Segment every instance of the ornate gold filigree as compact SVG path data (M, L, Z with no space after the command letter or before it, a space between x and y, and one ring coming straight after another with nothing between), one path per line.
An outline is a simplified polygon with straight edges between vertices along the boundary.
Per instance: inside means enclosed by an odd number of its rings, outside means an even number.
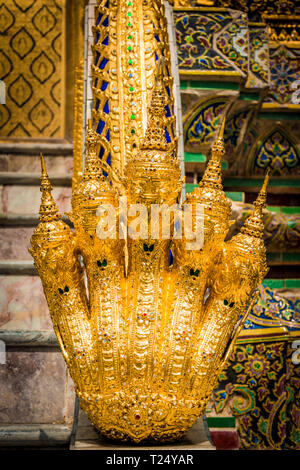
M51 187L42 158L40 223L33 234L31 251L45 291L55 331L82 407L94 425L105 435L112 438L140 442L145 440L170 441L181 437L203 412L228 356L237 331L241 326L254 293L266 273L265 249L262 238L262 209L265 203L267 180L242 231L228 242L224 241L230 225L230 202L226 199L221 180L221 159L224 153L223 122L203 179L183 205L190 204L194 210L199 203L204 210L202 219L192 215L192 229L199 231L204 222L204 243L201 249L189 250L186 243L190 237L178 239L171 228L169 237L163 238L161 231L155 238L149 228L143 238L130 238L129 233L117 230L104 240L97 236L97 226L102 216L97 208L107 202L119 216L119 194L126 195L129 203L141 204L151 211L153 204L162 204L170 208L179 200L182 184L179 165L174 146L166 141L164 130L166 125L163 113L166 97L163 82L164 66L159 60L157 77L148 112L146 131L138 152L129 156L117 185L102 172L107 168L98 157L100 138L89 123L86 141L86 164L82 179L73 194L71 219L75 228L75 233L61 220L51 194ZM170 249L174 257L173 264L169 262ZM87 282L86 287L82 278L85 270Z

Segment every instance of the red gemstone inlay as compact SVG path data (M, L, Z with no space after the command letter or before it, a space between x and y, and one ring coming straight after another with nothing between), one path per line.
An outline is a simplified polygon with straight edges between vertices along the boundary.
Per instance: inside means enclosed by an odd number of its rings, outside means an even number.
M135 419L139 420L140 419L140 415L138 413L135 417Z

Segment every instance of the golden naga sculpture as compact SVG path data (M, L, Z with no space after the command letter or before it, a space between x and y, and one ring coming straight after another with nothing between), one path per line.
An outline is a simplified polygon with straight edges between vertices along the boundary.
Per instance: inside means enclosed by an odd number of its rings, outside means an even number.
M180 166L176 156L176 146L166 140L165 106L168 99L164 78L165 70L163 60L158 60L157 76L148 110L146 131L137 152L128 155L123 171L116 177L108 164L98 158L101 141L90 122L86 138L86 161L82 179L73 193L71 221L74 225L74 231L61 219L51 193L51 187L42 156L40 221L31 238L31 253L42 282L55 331L81 405L96 428L105 436L124 441L171 441L184 435L204 411L244 319L252 304L255 291L267 272L263 232L262 212L265 205L268 175L255 203L254 211L246 221L240 233L228 241L224 241L230 225L230 202L223 191L221 179L221 160L224 154L223 122L204 175L198 187L186 197L181 209L191 208L191 225L188 230L185 218L183 225L183 237L176 236L173 217L170 221L170 235L166 238L162 232L161 218L157 227L150 221L142 238L130 236L130 223L135 220L129 205L137 204L152 214L157 205L171 208L179 202L182 186ZM108 230L106 239L99 237L99 224L103 219L102 206L113 208L116 215L116 227ZM188 243L203 229L204 241L202 248L189 249ZM121 216L120 195L127 197L128 228ZM197 217L197 205L203 209L203 216ZM173 264L169 260L170 249L173 256Z

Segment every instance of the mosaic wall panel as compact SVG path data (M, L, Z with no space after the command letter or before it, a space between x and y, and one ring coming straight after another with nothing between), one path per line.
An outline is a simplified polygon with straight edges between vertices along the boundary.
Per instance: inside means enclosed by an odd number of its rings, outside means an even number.
M240 12L228 11L219 11L211 12L200 10L191 12L175 11L174 16L176 32L178 55L178 63L180 72L193 73L203 73L220 72L224 74L229 74L231 73L244 76L248 73L248 28L246 15Z
M237 147L239 144L242 129L244 127L249 114L249 110L247 109L237 113L229 119L227 119L225 131L224 136L225 147L226 151L226 155L231 157L236 153Z
M65 49L64 45L66 40L65 31L65 16L66 0L7 0L0 4L0 32L1 38L0 61L0 79L4 80L7 92L6 105L0 106L0 136L17 137L50 137L61 138L65 136L64 122L65 108L64 104L65 86Z
M268 167L271 169L271 173L275 176L295 175L300 173L300 156L296 144L292 142L291 138L280 128L275 128L265 136L261 136L255 147L254 157L251 156L248 165L248 170L251 174L258 175L263 175Z
M184 144L186 145L201 144L210 142L213 140L215 133L219 126L221 116L224 111L227 104L227 100L217 98L198 105L193 109L190 112L186 117L184 121Z
M256 26L258 27L249 27L249 75L246 83L246 87L253 88L268 86L269 84L269 40L266 26L262 27Z
M237 343L229 360L227 369L221 374L218 387L215 392L215 410L219 415L231 413L237 418L240 444L240 448L249 449L300 449L300 394L300 367L299 352L295 348L296 341L300 336L300 312L293 302L277 296L271 289L260 287L259 296L247 320L241 336L249 337Z
M267 103L276 103L280 105L286 105L293 104L292 94L296 91L292 87L293 82L300 79L300 47L289 47L286 45L280 45L276 47L270 47L270 66L271 84L268 96L265 101Z

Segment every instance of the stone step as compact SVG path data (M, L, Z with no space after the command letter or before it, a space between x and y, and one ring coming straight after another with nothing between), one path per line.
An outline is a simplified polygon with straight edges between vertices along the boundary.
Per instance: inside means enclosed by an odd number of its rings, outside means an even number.
M7 215L17 215L21 214L25 215L37 215L39 212L41 197L40 189L38 185L34 186L23 185L15 185L12 184L8 185L0 186L0 213ZM70 211L71 207L71 187L61 186L53 186L52 194L60 212L61 213Z
M28 249L30 246L30 239L33 233L34 229L33 227L27 227L11 226L13 227L0 226L0 260L15 261L25 261L32 260L32 257L28 251Z
M30 260L0 260L0 274L15 275L37 275L37 272L34 266L33 260L28 259Z
M69 443L74 412L74 385L69 375L62 355L58 347L51 325L38 329L33 324L22 329L16 324L0 330L0 340L5 346L4 353L1 357L0 378L0 448L22 446L40 446L44 447L64 445L65 446Z
M0 213L0 227L35 227L39 222L39 217L38 213L36 214L6 214ZM73 225L67 216L61 213L61 218L64 222L73 227Z
M22 424L0 425L0 448L11 447L32 446L41 448L54 447L56 448L60 446L67 447L70 440L71 430L71 426L67 426L63 424L42 424Z
M72 156L73 149L73 145L71 142L53 139L51 139L43 141L39 140L40 141L21 142L17 139L10 142L0 142L0 153L5 154L28 155L40 155L41 152L43 155L64 156Z
M0 154L0 172L10 172L15 174L22 173L27 173L40 175L41 169L40 155L27 155L5 154ZM61 175L68 175L71 177L72 174L73 160L72 156L63 156L59 155L55 156L51 156L45 155L46 167L51 178L54 174Z
M51 347L59 349L58 341L55 334L53 330L22 330L0 329L0 341L3 341L7 347L47 347L47 348Z
M12 266L10 274L0 274L0 329L21 330L43 330L52 329L51 320L47 303L39 276L30 274L12 274Z
M27 173L19 172L4 172L0 171L0 185L9 185L7 186L13 185L40 186L40 174ZM49 177L53 186L71 186L72 182L72 178L71 175L65 175L61 174L61 175L56 174L53 176Z

